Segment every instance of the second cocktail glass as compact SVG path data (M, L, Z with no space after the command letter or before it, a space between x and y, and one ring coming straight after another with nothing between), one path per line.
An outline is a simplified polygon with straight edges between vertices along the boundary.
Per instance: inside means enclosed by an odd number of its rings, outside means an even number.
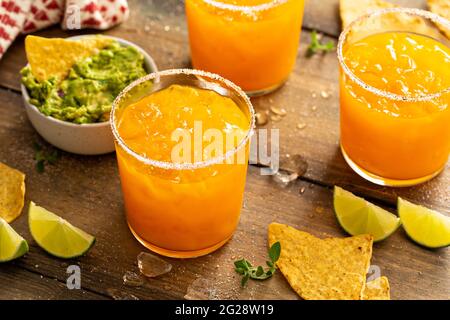
M194 68L216 73L232 81L241 87L248 95L261 95L276 89L286 81L295 64L298 48L304 8L304 0L246 0L242 1L228 0L186 0L186 7L192 62Z

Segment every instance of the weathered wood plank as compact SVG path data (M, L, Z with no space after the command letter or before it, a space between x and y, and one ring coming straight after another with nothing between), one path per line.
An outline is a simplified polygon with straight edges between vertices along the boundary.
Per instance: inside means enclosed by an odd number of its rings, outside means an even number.
M0 295L0 300L51 300L58 299L97 300L107 299L108 298L83 289L79 290L69 290L66 285L53 276L49 278L37 273L28 271L18 266L14 263L0 265L0 282L1 286ZM35 265L35 269L38 270L39 265Z
M209 280L210 298L275 299L298 299L280 274L266 282L252 282L246 289L241 289L232 264L234 260L244 257L256 263L264 263L267 249L266 231L269 223L276 221L289 224L319 236L345 236L337 224L332 209L332 193L330 189L299 180L284 189L268 177L259 175L259 169L250 166L241 223L232 240L220 250L205 257L189 260L167 259L175 266L170 273L159 278L148 280L142 287L130 287L123 284L123 276L126 271L137 272L136 257L138 253L145 250L133 237L127 228L124 215L118 175L114 155L83 157L64 153L55 166L49 166L42 175L34 169L32 142L40 139L30 126L20 102L21 96L15 93L0 89L0 160L25 172L27 176L27 204L31 200L57 213L97 237L97 243L87 255L75 261L64 261L49 256L32 241L27 224L27 213L23 214L11 225L30 242L31 250L25 257L11 264L0 265L0 287L11 286L10 279L16 278L12 294L5 294L0 297L62 298L67 299L80 298L80 293L75 290L53 289L58 293L53 296L43 296L41 290L27 289L23 284L29 281L30 273L21 271L23 269L44 275L43 283L36 277L36 286L44 286L48 278L55 278L65 284L67 265L77 264L81 267L82 287L86 290L110 297L113 289L129 298L133 296L142 299L164 299L183 298L189 286L198 278ZM450 262L448 249L433 251L426 250L411 243L401 230L384 242L375 245L373 263L380 267L382 274L387 275L391 282L393 299L445 299L449 297L450 279L448 271Z

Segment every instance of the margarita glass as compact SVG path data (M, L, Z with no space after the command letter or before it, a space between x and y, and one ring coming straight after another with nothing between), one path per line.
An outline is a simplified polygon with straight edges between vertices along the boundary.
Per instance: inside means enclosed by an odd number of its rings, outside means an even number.
M214 72L234 82L246 91L250 95L259 95L267 93L277 88L286 81L295 64L298 48L304 8L304 0L209 0L186 0L186 10L189 34L192 62L194 68Z
M162 255L181 258L195 257L207 254L222 246L232 235L238 223L242 205L248 162L249 143L254 127L254 111L248 98L236 85L216 75L195 70L179 69L150 74L138 80L125 89L115 101L111 115L111 124L116 143L116 151L128 224L134 236L147 248ZM200 119L204 128L217 129L219 134L227 128L234 128L241 133L240 138L217 153L199 160L175 160L173 150L176 145L173 139L173 132L192 132ZM194 142L192 151L193 157L203 154L204 148L199 151ZM187 147L190 156L191 142Z
M340 36L338 47L338 56L341 68L340 87L340 99L341 149L348 164L360 175L366 179L377 184L391 186L410 186L429 180L438 174L445 168L450 150L450 52L449 41L438 30L437 25L450 31L450 22L436 15L423 10L397 8L378 11L362 17L351 24ZM388 30L382 21L395 22L396 26Z

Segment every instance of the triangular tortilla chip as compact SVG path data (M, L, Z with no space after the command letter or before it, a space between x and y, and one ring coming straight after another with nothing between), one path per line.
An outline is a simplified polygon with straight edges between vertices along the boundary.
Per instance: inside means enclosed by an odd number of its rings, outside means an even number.
M384 15L376 19L372 19L370 24L364 24L354 27L353 32L354 35L358 34L357 38L362 38L374 32L380 33L390 31L401 31L412 32L427 35L438 39L442 37L442 36L438 29L432 24L420 17L417 17L405 14L395 13L396 14ZM381 0L360 0L356 1L352 0L340 0L340 14L342 22L344 28L361 16L377 10L399 7L391 3Z
M46 38L29 35L25 39L25 47L28 61L30 65L33 74L40 82L55 77L62 81L68 74L70 69L77 61L95 54L113 41L111 38L96 36L89 37L78 40L69 40L58 38Z
M357 0L359 1L351 0L340 0L340 12L343 28L344 28L359 17L369 12L378 10L388 8L396 7L396 5L385 1L379 0Z
M450 20L450 1L448 0L428 0L428 6L430 10L430 11L443 17L447 19L448 20ZM450 30L447 28L438 25L447 37L448 38L450 39Z
M370 265L373 239L371 235L361 235L353 237L320 239L305 232L300 231L286 225L273 223L269 227L268 237L270 246L278 240L281 245L281 255L277 265L292 287L303 299L312 300L361 300L366 280L366 274Z
M25 174L6 165L0 162L0 217L9 223L16 219L21 213L22 209L24 205L25 185Z
M389 282L387 277L383 276L376 279L366 283L366 286L363 293L363 300L390 300L390 287Z

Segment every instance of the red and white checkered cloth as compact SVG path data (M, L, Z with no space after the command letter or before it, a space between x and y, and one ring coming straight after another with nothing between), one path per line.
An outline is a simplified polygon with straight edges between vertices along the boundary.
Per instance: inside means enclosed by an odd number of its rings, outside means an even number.
M67 0L64 18L62 25L62 29L71 29L90 28L104 30L112 27L121 23L127 19L129 15L129 10L127 0Z
M129 9L127 0L0 0L0 58L18 35L20 32L25 33L33 32L47 27L60 22L63 29L69 29L73 30L86 28L90 28L104 30L117 25L125 21L129 15Z
M4 53L14 40L21 31L22 29L31 5L32 0L0 0L0 59Z
M27 16L22 32L25 33L30 33L47 27L60 22L63 16L65 5L65 0L34 0L31 5L30 10Z

